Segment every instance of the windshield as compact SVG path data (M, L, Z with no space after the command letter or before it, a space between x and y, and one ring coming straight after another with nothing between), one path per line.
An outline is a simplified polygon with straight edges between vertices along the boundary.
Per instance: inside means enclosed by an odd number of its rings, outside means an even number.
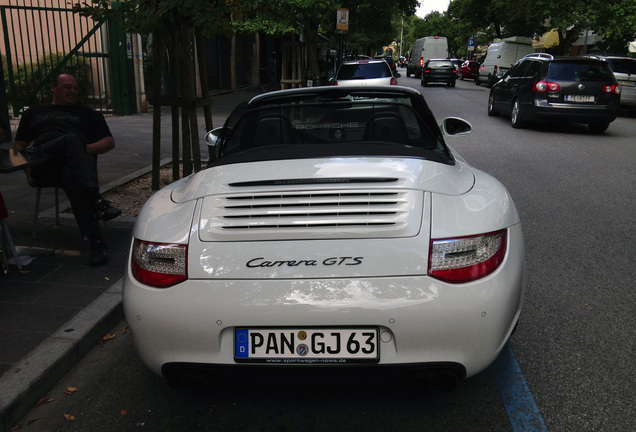
M378 98L357 96L334 100L317 100L313 98L286 103L269 104L247 110L234 124L227 124L220 137L219 158L214 164L232 163L246 161L337 156L378 156L404 156L424 158L453 164L452 157L444 142L432 116L423 118L410 104L410 98Z

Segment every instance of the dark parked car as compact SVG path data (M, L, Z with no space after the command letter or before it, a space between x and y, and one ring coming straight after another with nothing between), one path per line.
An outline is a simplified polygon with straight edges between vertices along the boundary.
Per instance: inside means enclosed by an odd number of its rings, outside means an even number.
M426 86L430 83L444 83L449 86L455 87L457 75L457 70L453 62L448 59L430 59L425 64L422 70L421 81L421 86Z
M388 65L390 66L391 70L394 75L397 73L397 68L396 63L392 57L390 56L378 56L380 57L375 57L375 59L381 59L385 60Z
M488 115L509 114L513 128L524 127L528 122L539 121L552 121L582 123L588 124L591 131L597 134L605 131L618 114L621 89L608 63L597 59L578 57L557 58L547 55L529 55L520 60L508 70L501 80L494 84L491 90L488 103Z
M458 70L457 75L460 80L464 80L465 78L472 79L476 79L478 75L479 69L479 65L477 61L468 60L464 61Z

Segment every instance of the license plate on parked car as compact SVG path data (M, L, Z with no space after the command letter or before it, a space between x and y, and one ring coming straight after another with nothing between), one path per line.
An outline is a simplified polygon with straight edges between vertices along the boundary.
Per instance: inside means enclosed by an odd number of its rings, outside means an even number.
M593 103L594 101L594 96L592 95L565 95L565 101L571 102L588 103Z
M636 87L636 81L625 81L621 80L617 82L622 86L627 87Z
M376 328L237 328L234 337L235 352L234 357L236 362L253 362L286 364L291 363L323 364L330 363L375 362L379 361L378 332Z

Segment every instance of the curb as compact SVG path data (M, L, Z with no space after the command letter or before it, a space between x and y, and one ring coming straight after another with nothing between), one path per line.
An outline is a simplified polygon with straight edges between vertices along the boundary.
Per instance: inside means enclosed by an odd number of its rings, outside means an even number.
M0 378L0 424L3 432L9 431L22 416L32 409L41 397L58 381L111 329L123 318L122 295L123 278L115 283L91 304L70 320L55 333L42 343Z

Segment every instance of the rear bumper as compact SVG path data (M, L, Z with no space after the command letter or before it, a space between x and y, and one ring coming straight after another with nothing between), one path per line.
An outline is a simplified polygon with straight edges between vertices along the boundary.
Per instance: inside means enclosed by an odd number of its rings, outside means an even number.
M527 110L525 119L533 121L560 121L578 123L609 123L615 120L619 112L619 106L617 102L613 102L609 105L594 105L555 103L550 103L544 100L535 100L533 105Z

